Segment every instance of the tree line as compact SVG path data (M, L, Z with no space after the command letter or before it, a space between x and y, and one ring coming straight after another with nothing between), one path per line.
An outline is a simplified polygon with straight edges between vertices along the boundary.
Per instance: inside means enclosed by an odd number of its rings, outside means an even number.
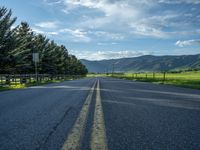
M49 39L45 36L41 34L37 34L32 31L27 22L22 22L17 26L13 28L13 26L17 18L12 16L12 11L4 7L0 7L0 74L28 74L34 73L34 63L32 59L32 53L39 53L40 60L38 64L38 72L41 74L61 74L78 75L76 74L82 75L88 72L86 67L73 55L69 54L67 48L63 45L57 45L54 41Z

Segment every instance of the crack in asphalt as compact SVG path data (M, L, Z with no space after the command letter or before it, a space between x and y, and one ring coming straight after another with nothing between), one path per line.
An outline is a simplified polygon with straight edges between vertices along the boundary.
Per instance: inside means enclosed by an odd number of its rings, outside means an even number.
M69 107L65 112L64 114L58 123L56 123L54 127L52 129L48 134L46 138L41 141L44 141L40 143L38 147L36 147L36 150L39 150L43 147L41 146L45 146L45 145L48 141L49 139L57 129L59 125L63 122L68 113L72 108L73 107Z

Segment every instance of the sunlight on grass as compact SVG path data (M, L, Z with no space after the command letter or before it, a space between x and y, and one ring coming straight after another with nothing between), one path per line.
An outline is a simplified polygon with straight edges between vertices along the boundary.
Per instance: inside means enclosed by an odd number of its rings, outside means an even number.
M30 82L32 83L22 84L19 82L10 82L10 85L8 85L0 86L0 91L11 90L20 89L32 86L36 86L36 82L34 81ZM49 80L43 80L37 85L43 85L51 83L57 83L69 80L73 80L77 78L68 77L70 78L61 79L57 80L55 79L47 81Z
M165 84L178 86L183 87L198 89L200 89L200 71L190 71L190 72L172 73L166 73L165 76L165 81L164 78L164 74L162 73L154 73L154 74L149 72L147 73L121 73L119 74L115 73L112 77L112 74L89 74L88 77L102 76L103 77L107 76L108 77L121 78L119 79L135 80L145 82L151 82L157 84Z

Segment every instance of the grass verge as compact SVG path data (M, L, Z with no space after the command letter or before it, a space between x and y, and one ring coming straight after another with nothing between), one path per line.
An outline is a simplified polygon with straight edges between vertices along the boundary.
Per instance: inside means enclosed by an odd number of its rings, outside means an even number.
M98 76L105 77L110 77L122 79L133 80L145 82L150 82L156 84L160 84L171 85L188 88L199 89L200 89L200 71L187 71L189 72L171 73L166 73L165 76L165 81L164 78L164 74L162 73L150 73L152 72L144 73L129 73L111 74L88 74L87 77L100 77Z
M26 88L26 87L37 86L36 82L33 81L33 82L25 84L20 84L19 82L14 84L14 83L11 82L11 85L0 86L0 91L12 90ZM70 80L74 80L71 78L66 79L64 80L65 79L59 80L54 80L44 81L44 80L39 83L38 85L43 85L53 83L57 83Z
M145 82L149 82L157 84L162 84L171 85L188 88L199 89L200 89L200 71L190 71L192 72L174 73L166 73L165 77L165 81L163 78L163 74L161 73L156 73L153 77L153 73L143 73L137 74L137 77L132 74L115 75L112 77L117 78L131 80L133 80Z

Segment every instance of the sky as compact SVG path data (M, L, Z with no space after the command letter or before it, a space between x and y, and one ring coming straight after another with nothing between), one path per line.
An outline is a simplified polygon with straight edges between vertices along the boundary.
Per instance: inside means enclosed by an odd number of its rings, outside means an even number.
M22 21L28 22L33 31L37 34L41 34L45 35L50 39L61 45L61 44L65 45L70 53L75 55L80 59L96 60L107 59L112 59L128 57L135 57L145 55L177 55L200 54L200 0L0 0L0 5L13 10L13 17L17 16L16 26Z

